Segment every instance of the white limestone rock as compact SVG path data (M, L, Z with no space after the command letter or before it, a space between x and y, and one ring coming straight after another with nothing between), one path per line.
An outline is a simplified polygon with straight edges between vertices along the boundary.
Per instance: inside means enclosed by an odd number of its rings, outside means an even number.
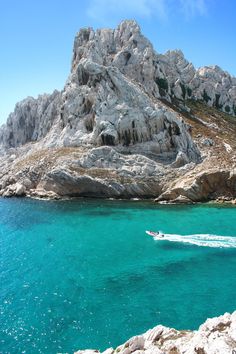
M222 196L222 195L226 195L231 198L234 198L236 191L236 174L232 173L231 169L221 169L211 168L211 169L203 171L197 174L192 174L191 171L185 175L175 181L175 183L170 185L156 200L157 202L164 201L174 202L179 196L183 196L189 199L194 202L204 201L215 199Z
M5 125L0 128L0 144L8 148L13 147L17 147L31 141L39 140L44 137L53 125L60 109L60 94L57 90L51 95L42 95L35 99L33 97L29 97L22 101L16 104L14 112L10 114Z
M14 112L10 115L6 124L0 130L0 144L6 148L19 146L31 141L39 141L44 138L43 143L51 146L70 145L76 146L87 143L98 145L107 144L113 145L150 141L155 139L154 135L166 130L164 125L166 113L160 118L161 112L165 106L159 103L156 107L156 101L161 96L170 101L173 96L180 100L191 98L205 101L209 105L213 105L232 115L236 114L236 80L217 66L201 68L197 70L185 59L183 54L180 50L170 51L163 55L157 54L154 50L152 45L141 33L140 28L136 22L125 20L115 29L103 29L95 31L91 28L81 29L75 37L72 62L71 72L64 89L61 93L56 91L51 95L42 95L35 99L30 97L17 104ZM164 141L164 150L172 150L167 141ZM175 122L179 126L179 117L173 113L176 117ZM148 106L152 111L152 116L147 113ZM187 140L182 135L182 128L180 140ZM178 149L174 142L174 149Z
M169 51L163 55L155 52L152 45L141 33L140 28L135 21L124 21L115 29L101 29L96 31L91 28L81 29L75 38L73 52L71 71L64 88L61 92L56 91L50 95L45 94L36 98L29 97L16 105L14 112L10 114L6 124L0 128L0 187L3 194L15 195L10 187L18 181L29 191L40 187L50 189L59 195L86 195L90 188L95 197L97 187L101 196L124 197L158 196L166 187L163 176L169 172L166 166L180 177L188 170L190 165L198 164L201 160L200 153L191 136L191 128L177 112L170 108L171 101L178 104L178 110L184 115L191 113L185 103L188 98L199 100L233 115L235 114L236 80L217 66L201 68L197 70L185 59L181 50ZM79 146L85 153L75 162L68 159L38 158L36 164L30 157L30 153L54 149L70 148ZM185 187L177 185L174 191L169 191L175 200L180 195L195 200L210 195L207 190L203 190L197 183L191 186L187 182ZM214 123L202 122L209 129L214 129L218 132L222 129ZM29 157L29 166L20 168L21 156ZM227 142L225 148L228 155L233 154ZM108 173L107 178L102 177L102 170ZM199 148L204 149L204 144L199 140ZM10 173L9 171L14 164L16 168ZM10 181L12 175L16 180ZM66 184L63 188L63 178Z
M197 331L178 331L172 328L165 327L160 325L153 328L142 335L136 336L127 341L125 344L121 345L115 349L114 353L125 354L130 354L135 352L137 354L171 354L175 353L190 354L232 354L236 349L236 310L233 314L226 313L222 316L221 316L207 320ZM85 350L76 352L76 354L94 354L98 352ZM110 354L112 353L112 348L109 348Z
M26 192L26 190L25 186L19 183L14 183L16 184L12 184L5 188L6 189L2 191L2 196L5 197L10 197L15 196L20 197L25 196Z
M15 189L15 195L18 196L24 196L26 193L26 189L24 185L17 183L16 182Z
M171 166L175 168L178 168L183 166L189 163L189 160L186 154L181 151L179 151L174 162L173 162Z
M165 174L165 168L159 163L155 162L144 156L138 155L127 155L121 154L111 147L106 146L92 149L86 153L82 154L80 158L72 160L68 158L61 160L51 169L44 174L38 185L37 190L52 191L60 196L72 196L109 197L121 197L125 198L136 197L149 197L160 194L161 186L161 180Z

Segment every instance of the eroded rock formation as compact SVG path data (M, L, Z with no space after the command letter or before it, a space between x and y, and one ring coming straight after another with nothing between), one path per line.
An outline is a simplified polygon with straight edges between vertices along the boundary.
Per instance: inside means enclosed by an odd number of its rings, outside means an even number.
M233 120L223 126L229 134L225 137L221 128L221 120L226 123L228 115L222 113L218 120L215 112L222 110L235 116L236 80L216 66L196 69L184 57L182 51L169 51L163 55L156 53L151 44L141 33L138 24L134 21L123 21L116 30L108 29L94 30L90 28L80 30L75 38L73 52L71 71L64 88L61 92L57 91L50 95L42 95L35 99L30 97L17 104L14 112L10 114L6 124L0 128L0 193L6 196L17 195L15 185L20 182L25 194L35 196L39 190L39 195L78 196L123 197L159 197L159 200L183 200L187 198L191 201L206 200L214 196L220 196L227 190L233 199L236 195L235 184L228 186L225 180L219 184L222 188L216 192L217 183L207 188L200 188L194 193L194 176L204 171L206 175L218 167L212 162L220 149L226 150L225 168L230 175L235 165L234 154L234 136L235 126ZM204 113L210 106L215 107L206 118ZM186 176L184 188L179 186L183 176ZM194 102L204 108L195 110ZM204 181L206 186L210 177L206 177ZM220 173L221 179L227 175Z

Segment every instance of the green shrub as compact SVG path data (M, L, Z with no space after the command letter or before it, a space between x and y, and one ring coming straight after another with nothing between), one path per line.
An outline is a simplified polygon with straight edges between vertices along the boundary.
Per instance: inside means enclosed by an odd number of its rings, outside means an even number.
M156 81L157 85L161 88L165 90L168 90L168 83L166 79L161 78L157 78Z
M233 106L233 111L236 116L236 106L234 104Z
M189 87L187 87L187 94L190 98L192 94L192 89Z
M230 106L226 105L225 107L225 111L228 113L229 113L231 109L230 110Z
M155 81L159 88L159 89L161 96L165 96L168 91L168 81L166 79L160 78L156 78Z
M214 106L218 109L222 109L222 105L220 103L219 105L220 94L215 94L215 101Z
M204 89L202 96L204 101L205 101L207 104L210 99L211 101L211 99L207 94L206 90Z
M180 87L181 85L183 99L185 100L186 94L186 88L184 84L182 83L180 83Z

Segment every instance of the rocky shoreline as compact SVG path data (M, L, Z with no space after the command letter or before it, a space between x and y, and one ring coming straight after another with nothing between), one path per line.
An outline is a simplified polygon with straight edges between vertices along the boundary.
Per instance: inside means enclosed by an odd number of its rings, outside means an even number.
M26 198L44 201L67 201L84 199L88 199L88 197L61 196L51 191L47 191L43 189L33 189L27 192L22 184L16 183L4 192L0 191L0 198ZM172 200L159 200L159 198L152 198L154 197L146 198L139 198L135 197L129 198L116 198L112 197L108 198L101 198L107 200L111 200L135 202L146 202L158 204L163 205L179 205L186 204L184 205L195 204L208 204L225 205L229 205L236 206L236 199L222 196L214 200L198 201L193 201L181 195L177 198ZM90 199L102 199L96 197L90 197Z
M221 316L209 319L199 327L198 331L188 331L190 330L180 331L159 325L149 330L144 334L133 337L123 344L114 349L110 348L102 352L102 354L129 354L133 353L138 354L234 354L236 351L236 311L231 314L227 313ZM79 350L74 354L93 354L100 353L98 350Z
M58 149L54 149L52 154L46 154L42 158L41 150L38 159L34 152L26 157L19 155L12 164L5 163L6 172L0 179L0 197L27 197L43 199L63 199L81 197L113 199L146 199L153 200L158 203L193 204L193 203L213 201L220 203L225 202L235 204L236 192L236 170L228 168L210 168L206 171L202 171L204 164L195 164L189 163L179 168L173 168L161 164L141 155L121 155L111 147L101 147L82 152L75 147L73 151L63 148L63 153Z

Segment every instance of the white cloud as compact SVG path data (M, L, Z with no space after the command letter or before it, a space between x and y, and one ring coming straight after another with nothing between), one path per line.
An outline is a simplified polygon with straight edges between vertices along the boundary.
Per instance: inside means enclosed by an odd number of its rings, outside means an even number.
M163 20L165 19L167 15L166 11L165 0L91 0L88 7L87 11L87 15L91 18L101 23L110 22L121 18L132 17L151 18L155 13L155 17L158 17Z
M125 18L157 18L162 21L165 21L174 15L178 15L181 11L187 20L198 15L205 15L207 10L206 1L208 0L90 0L88 3L87 12L87 16L101 24L109 25L113 25L115 22Z
M205 15L207 11L206 1L204 0L180 0L181 7L182 11L187 19L189 19L197 15Z

